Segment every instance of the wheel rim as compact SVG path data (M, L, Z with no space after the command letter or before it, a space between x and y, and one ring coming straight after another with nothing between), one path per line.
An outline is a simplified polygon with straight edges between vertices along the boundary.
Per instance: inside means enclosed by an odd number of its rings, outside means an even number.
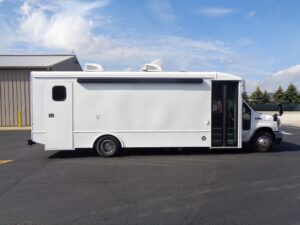
M272 142L270 137L266 136L260 136L257 140L257 145L260 150L266 150L271 146Z
M100 147L103 152L108 153L114 152L116 150L116 146L114 142L110 140L105 140L101 143Z

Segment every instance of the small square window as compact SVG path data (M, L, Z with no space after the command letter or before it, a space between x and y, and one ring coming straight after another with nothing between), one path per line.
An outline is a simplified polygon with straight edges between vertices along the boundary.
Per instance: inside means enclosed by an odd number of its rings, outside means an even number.
M66 87L64 86L54 86L52 89L52 99L55 101L65 101L66 99Z

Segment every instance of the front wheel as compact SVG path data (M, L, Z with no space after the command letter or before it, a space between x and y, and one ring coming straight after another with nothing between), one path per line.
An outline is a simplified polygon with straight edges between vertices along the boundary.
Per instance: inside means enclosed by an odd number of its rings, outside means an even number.
M268 132L258 132L255 136L252 142L253 145L256 151L261 152L266 152L271 150L273 143L273 139L272 135Z
M116 138L112 136L105 136L100 138L96 141L95 148L95 149L98 154L103 157L112 157L116 155L120 151L121 147L121 145L117 138Z

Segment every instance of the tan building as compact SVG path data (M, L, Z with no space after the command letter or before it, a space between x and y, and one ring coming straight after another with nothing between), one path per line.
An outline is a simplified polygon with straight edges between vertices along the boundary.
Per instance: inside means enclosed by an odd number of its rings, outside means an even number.
M30 126L30 71L81 71L82 69L75 55L0 55L0 127L18 126L19 124L22 126Z

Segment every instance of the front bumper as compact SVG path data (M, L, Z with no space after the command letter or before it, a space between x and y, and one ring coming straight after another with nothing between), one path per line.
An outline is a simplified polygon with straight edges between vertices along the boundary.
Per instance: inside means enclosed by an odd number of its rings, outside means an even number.
M274 131L275 137L275 142L276 144L280 144L282 141L282 136L283 136L281 131Z

